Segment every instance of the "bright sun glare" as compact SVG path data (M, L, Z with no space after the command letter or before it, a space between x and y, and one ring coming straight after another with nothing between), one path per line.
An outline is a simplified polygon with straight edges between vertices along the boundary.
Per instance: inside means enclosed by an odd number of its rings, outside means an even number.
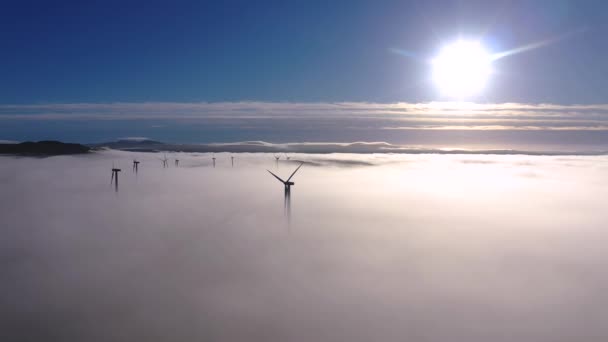
M437 57L432 61L433 67L433 80L439 88L442 94L451 97L461 99L479 94L485 85L488 78L492 71L491 64L492 59L490 55L479 42L460 40L456 42L446 46L442 49Z

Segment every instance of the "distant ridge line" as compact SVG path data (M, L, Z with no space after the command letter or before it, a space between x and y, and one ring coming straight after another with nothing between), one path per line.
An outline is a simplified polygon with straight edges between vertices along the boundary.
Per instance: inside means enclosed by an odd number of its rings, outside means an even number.
M35 142L29 141L18 143L11 142L9 143L0 143L0 154L19 155L46 156L80 154L88 153L91 149L87 146L74 143L66 143L57 141L48 140L42 141Z

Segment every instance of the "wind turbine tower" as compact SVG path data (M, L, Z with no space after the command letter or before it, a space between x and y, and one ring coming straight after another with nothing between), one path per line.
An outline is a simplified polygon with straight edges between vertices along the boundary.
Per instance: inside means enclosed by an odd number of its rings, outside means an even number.
M163 159L159 159L161 160L163 164L163 168L169 167L168 166L168 158L167 160L166 154Z
M268 170L267 171L284 185L284 212L288 219L290 221L291 213L290 194L291 186L295 185L295 183L290 181L292 178L301 167L304 163L301 163L290 176L286 181L282 179L275 174Z
M113 164L112 171L111 185L113 183L115 186L115 190L117 193L118 189L118 172L121 172L121 169L115 168Z

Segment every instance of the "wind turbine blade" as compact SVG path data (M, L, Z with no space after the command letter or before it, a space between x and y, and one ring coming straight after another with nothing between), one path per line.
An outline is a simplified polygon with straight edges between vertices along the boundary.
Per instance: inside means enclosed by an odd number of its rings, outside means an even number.
M284 181L279 177L270 171L268 169L267 171L276 178L283 183L285 183L285 181Z
M290 180L295 174L304 163L301 163L291 175L287 180L288 183Z

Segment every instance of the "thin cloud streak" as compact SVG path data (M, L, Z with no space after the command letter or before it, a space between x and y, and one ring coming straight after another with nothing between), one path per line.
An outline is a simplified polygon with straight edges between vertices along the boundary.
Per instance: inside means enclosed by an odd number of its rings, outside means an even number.
M200 102L184 103L162 102L126 103L75 103L12 105L0 105L0 120L46 121L83 120L272 120L318 120L322 122L330 120L363 120L367 126L375 121L398 121L403 123L395 127L388 125L387 129L401 129L400 126L407 126L407 129L429 129L428 125L438 125L442 129L473 129L486 130L496 125L496 129L567 130L605 130L608 125L608 104L582 105L538 104L507 103L495 104L458 103L450 102L412 103L401 102L395 103L346 102L330 103L267 102L220 102L214 103ZM556 125L555 122L567 122L567 125ZM512 124L504 124L507 120Z
M544 130L553 131L608 131L608 126L594 126L590 127L586 126L562 126L564 127L556 126L510 126L496 125L478 126L456 125L449 125L444 126L409 126L387 127L383 127L384 130L459 130L457 131L466 130L482 130L486 131L488 130L511 131L515 130L530 131Z
M268 102L174 103L83 103L20 105L0 105L0 138L8 140L59 140L87 143L97 143L113 141L119 137L132 136L146 136L155 140L172 143L219 143L259 140L275 143L332 141L345 143L382 141L403 146L418 146L431 148L504 149L583 152L608 150L608 104L584 105L533 104L510 103L488 104L439 102L427 103L380 103L358 102L324 103Z

